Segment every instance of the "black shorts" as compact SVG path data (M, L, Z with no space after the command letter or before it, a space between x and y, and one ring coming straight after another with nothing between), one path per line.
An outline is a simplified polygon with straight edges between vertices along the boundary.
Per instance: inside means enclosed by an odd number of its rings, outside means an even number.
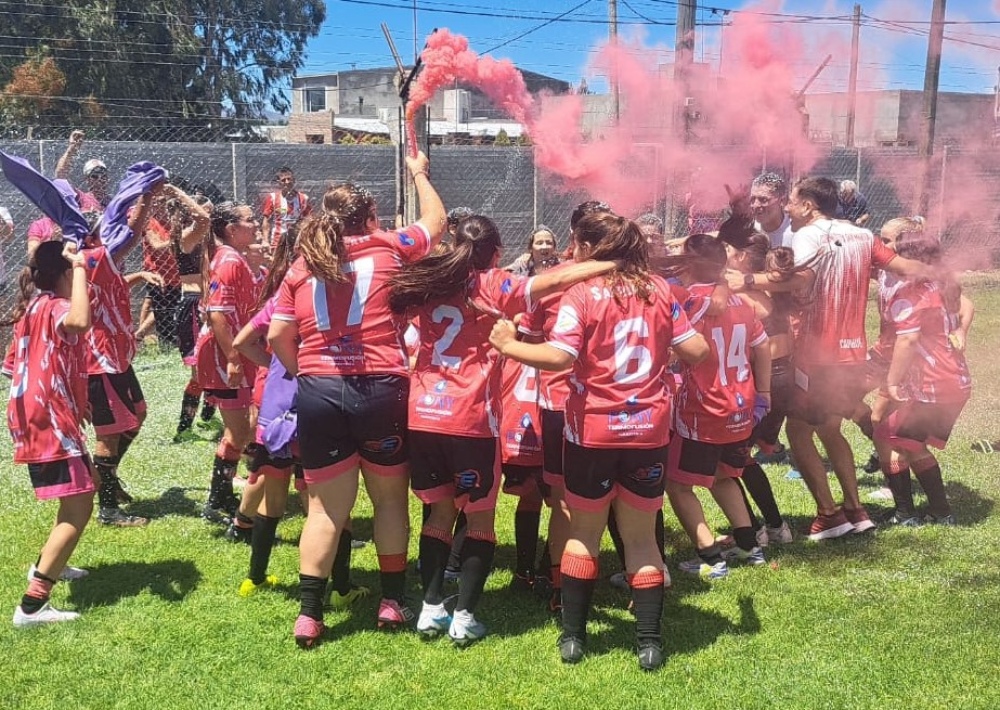
M503 480L502 489L505 494L519 497L529 495L537 489L543 498L547 498L551 488L543 481L542 466L526 466L506 463L502 466Z
M552 477L562 478L564 470L563 450L565 421L565 412L541 409L542 440L543 456L543 470L550 479L548 482L553 483Z
M244 454L247 470L252 473L255 473L265 466L269 466L280 469L285 469L291 467L299 461L297 457L274 457L263 444L252 442L244 448Z
M620 496L633 507L645 511L654 511L662 507L667 461L667 446L648 449L632 448L603 449L583 447L565 440L563 449L564 454L566 501L572 507L587 511L596 511L610 504L611 500Z
M782 357L772 361L771 378L771 405L767 414L757 425L752 432L751 440L755 442L761 442L773 445L777 443L780 431L788 411L791 406L794 389L793 369L789 357Z
M358 375L340 376L300 375L298 379L297 404L298 437L302 464L306 470L320 469L342 462L356 455L376 465L391 466L402 464L408 459L407 438L407 418L409 378L396 375Z
M496 507L500 476L500 453L496 438L477 438L411 430L409 434L411 487L415 495L425 504L430 504L454 497L456 505L468 512L492 510Z
M195 345L201 326L199 307L202 296L196 292L183 292L177 305L175 313L176 335L178 347L181 355L186 361L194 357Z
M92 375L88 376L88 399L91 409L91 421L98 436L120 434L125 432L138 430L145 415L146 405L141 387L135 374L133 367L129 366L123 373Z
M884 419L875 432L876 439L887 440L893 448L904 452L921 450L926 446L943 449L951 434L954 426L968 399L966 398L956 401L931 403L915 401L909 401L901 404Z
M794 388L792 405L789 411L789 416L815 426L821 426L834 417L842 419L850 418L867 393L867 366L863 363L816 366L812 365L795 365L794 370Z
M749 440L723 444L696 441L676 435L672 440L669 446L667 477L670 481L686 485L711 488L717 477L726 478L738 478L749 461Z

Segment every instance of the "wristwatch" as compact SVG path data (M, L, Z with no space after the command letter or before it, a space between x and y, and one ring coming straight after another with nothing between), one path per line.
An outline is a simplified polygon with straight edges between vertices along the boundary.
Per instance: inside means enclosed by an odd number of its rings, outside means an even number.
M755 288L755 279L754 274L745 274L743 279L744 287L747 289L751 289Z

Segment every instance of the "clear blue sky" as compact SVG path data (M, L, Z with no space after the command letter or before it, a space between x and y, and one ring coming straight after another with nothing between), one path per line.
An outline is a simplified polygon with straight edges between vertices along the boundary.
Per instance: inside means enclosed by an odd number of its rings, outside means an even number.
M417 0L417 38L420 45L433 27L446 27L469 38L472 47L481 54L566 12L565 17L489 53L511 59L518 67L577 83L584 74L590 50L607 36L607 0ZM414 47L413 0L327 0L327 20L319 36L310 42L303 74L391 65L392 60L378 25L387 22L405 62L412 60ZM861 6L866 17L861 31L859 89L922 88L931 0L882 0ZM992 92L1000 58L1000 0L949 0L946 19L950 21L942 61L941 89L945 91ZM825 54L823 38L833 32L848 42L853 1L791 0L754 4L717 0L713 3L699 3L698 23L715 24L699 31L695 61L718 63L721 13L708 8L769 12L768 20L803 31L816 46L815 57L795 68L804 79ZM677 3L663 0L618 0L619 32L624 36L640 32L645 44L665 48L673 47ZM849 56L837 56L814 89L829 91L844 89ZM590 77L590 87L600 90L601 80Z

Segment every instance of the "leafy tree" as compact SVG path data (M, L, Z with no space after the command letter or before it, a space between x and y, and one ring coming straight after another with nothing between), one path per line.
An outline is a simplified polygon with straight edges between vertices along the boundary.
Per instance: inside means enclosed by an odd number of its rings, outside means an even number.
M498 132L495 138L494 143L495 146L510 146L512 143L510 138L508 134L505 129L501 128Z

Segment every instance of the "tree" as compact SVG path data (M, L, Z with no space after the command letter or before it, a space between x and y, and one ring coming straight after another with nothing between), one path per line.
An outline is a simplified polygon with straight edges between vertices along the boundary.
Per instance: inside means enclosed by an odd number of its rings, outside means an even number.
M501 128L498 132L495 138L494 143L495 146L511 146L511 140L505 129Z
M65 78L67 91L47 115L51 123L59 116L64 124L90 119L131 124L205 125L205 118L260 119L267 108L285 112L289 106L282 86L303 63L306 41L317 35L326 15L324 0L115 0L36 0L29 11L4 0L4 33L9 49L0 55L0 87L10 84L18 67L34 58L49 57Z

